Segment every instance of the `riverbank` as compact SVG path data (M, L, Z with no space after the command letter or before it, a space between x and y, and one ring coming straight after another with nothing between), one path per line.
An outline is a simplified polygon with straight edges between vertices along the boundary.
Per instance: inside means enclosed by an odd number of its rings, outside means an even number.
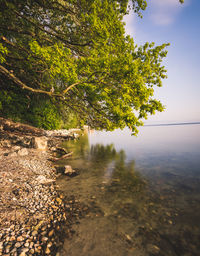
M60 142L61 138L67 138L66 135L58 134L54 137L50 134L46 143L41 143L42 146L49 144L46 149L39 150L35 148L21 146L24 143L30 141L28 137L23 137L23 143L12 143L9 139L11 135L6 134L6 136L1 136L0 157L0 255L11 255L15 256L36 255L58 255L57 250L62 244L64 235L63 234L67 232L66 236L70 236L71 231L70 226L75 215L79 212L81 207L78 201L73 198L64 198L55 183L55 181L58 176L56 169L52 161L52 154L55 150L55 146ZM72 134L68 134L68 138L76 137ZM14 136L19 138L19 134Z

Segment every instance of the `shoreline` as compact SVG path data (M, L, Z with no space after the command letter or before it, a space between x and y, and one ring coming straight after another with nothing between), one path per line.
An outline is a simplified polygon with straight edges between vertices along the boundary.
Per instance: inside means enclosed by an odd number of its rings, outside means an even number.
M0 153L0 255L22 256L31 255L59 255L58 250L62 245L64 239L63 235L67 229L68 236L70 233L70 225L77 208L80 208L79 202L73 198L64 198L60 192L55 182L57 177L59 176L54 165L50 160L52 156L52 149L61 142L63 138L67 139L66 135L60 134L56 139L52 136L48 137L48 143L52 146L46 150L41 150L14 145L7 140L1 140ZM74 136L68 134L68 140Z

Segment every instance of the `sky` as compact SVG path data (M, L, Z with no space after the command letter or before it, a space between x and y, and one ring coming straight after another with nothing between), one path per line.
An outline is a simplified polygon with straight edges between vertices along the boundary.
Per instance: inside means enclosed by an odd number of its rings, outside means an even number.
M168 79L163 80L163 87L155 89L155 98L160 99L167 109L161 113L157 112L155 116L149 117L148 122L152 123L156 122L160 123L167 122L189 122L200 121L200 0L185 0L185 4L180 4L178 0L148 0L148 8L142 13L143 17L142 19L132 12L123 20L126 22L126 33L132 36L135 42L138 46L143 44L146 42L154 42L158 45L165 43L171 43L167 50L168 50L168 54L163 63L167 70Z

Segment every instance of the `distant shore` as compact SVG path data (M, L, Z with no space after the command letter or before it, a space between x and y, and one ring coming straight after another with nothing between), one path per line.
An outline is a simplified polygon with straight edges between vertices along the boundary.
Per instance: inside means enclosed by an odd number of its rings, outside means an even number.
M200 124L200 122L184 122L182 123L170 123L156 124L144 124L144 127L155 126L173 126L188 125L195 125Z

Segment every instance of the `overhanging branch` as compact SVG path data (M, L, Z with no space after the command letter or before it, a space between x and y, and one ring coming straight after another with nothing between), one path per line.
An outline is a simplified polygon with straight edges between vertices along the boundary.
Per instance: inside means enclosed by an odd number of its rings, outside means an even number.
M71 89L75 86L79 84L85 83L83 82L78 82L73 84L66 88L63 92L59 94L57 93L53 93L50 91L46 91L38 89L34 89L34 88L28 86L19 79L11 72L4 67L0 65L0 72L3 74L12 81L23 89L29 90L30 91L34 93L44 94L49 96L52 97L57 97L64 98L64 95Z
M63 96L59 94L55 94L51 92L46 91L38 89L34 89L30 87L25 84L20 80L11 72L4 67L0 65L0 72L3 74L12 81L23 89L29 90L30 91L34 93L47 94L45 95L59 97L63 97Z

